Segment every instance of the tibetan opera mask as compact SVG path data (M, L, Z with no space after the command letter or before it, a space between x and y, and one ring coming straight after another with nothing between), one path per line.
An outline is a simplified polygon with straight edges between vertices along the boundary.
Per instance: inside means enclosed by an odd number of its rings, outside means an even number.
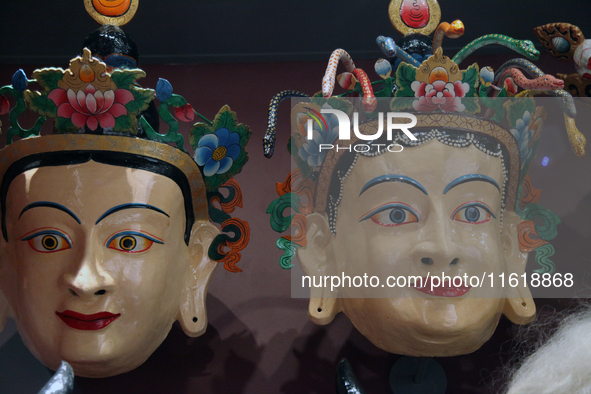
M279 197L269 207L272 227L280 233L291 228L291 234L278 239L277 244L285 253L281 260L282 268L291 268L291 259L296 253L307 280L301 285L310 291L309 318L317 324L328 324L342 311L362 334L384 351L411 356L453 356L473 352L491 337L502 314L518 325L535 319L535 306L529 289L524 284L504 287L490 282L484 285L483 278L524 274L529 252L535 250L538 273L553 272L551 239L556 236L557 215L537 204L540 192L534 189L526 172L537 148L546 111L537 105L529 91L519 92L520 84L534 83L520 78L519 66L536 66L517 58L496 73L489 67L480 68L476 63L462 70L458 64L472 51L468 47L452 59L443 55L440 30L453 31L452 26L442 22L433 40L425 35L434 31L414 31L418 26L398 30L408 35L398 45L382 36L377 40L386 55L399 57L395 64L381 58L374 65L382 83L371 83L365 72L357 67L345 50L334 51L323 80L323 92L311 97L297 91L282 91L271 100L269 128L264 143L266 156L273 155L277 106L286 97L306 97L292 104L290 151L296 164L285 182L277 185ZM536 82L552 95L561 97L569 138L576 155L584 155L585 140L574 124L574 102L556 78L542 73ZM392 130L391 123L408 123L409 116L416 120L405 133L402 126ZM349 92L332 97L335 80ZM470 44L475 49L490 42L486 37ZM348 71L335 77L339 59ZM362 97L359 101L343 98L354 93ZM405 2L393 1L391 8ZM288 207L295 213L286 217Z
M0 322L13 317L24 343L41 362L55 370L63 359L71 364L77 376L106 377L123 373L140 366L165 339L177 319L188 336L199 336L206 330L207 322L205 299L209 280L218 262L223 262L226 269L237 273L241 250L248 244L248 224L229 215L242 200L239 186L232 178L248 160L245 146L251 134L249 128L236 122L236 115L225 105L212 121L192 126L190 141L195 151L194 159L187 154L177 119L191 122L194 112L184 98L172 93L170 82L160 79L156 90L139 88L135 81L146 74L138 69L107 71L106 65L85 49L83 55L72 60L68 70L52 68L35 71L29 81L21 70L16 73L12 84L0 89L3 101L11 95L17 104L10 112L11 125L7 133L8 144L0 153L1 236L0 241ZM170 128L166 134L157 133L141 114L156 96L160 102L160 113ZM17 120L27 106L40 116L32 129L23 129ZM54 134L38 136L46 116L53 119ZM39 84L41 91L26 89L32 83ZM219 192L220 187L229 190L228 198Z
M292 247L298 241L297 254L305 274L313 278L339 277L344 286L335 288L311 285L310 318L318 324L328 324L338 312L344 312L360 332L377 346L392 353L419 356L449 356L474 352L491 336L502 313L518 324L527 323L535 317L535 306L528 288L520 286L509 289L487 285L480 287L468 280L452 284L453 278L498 278L500 274L521 276L525 271L528 247L521 243L519 233L529 229L515 210L505 208L515 205L519 175L519 156L517 145L510 132L488 121L467 116L447 115L443 117L417 114L418 125L412 129L417 141L412 141L399 133L395 138L396 147L403 147L402 152L378 151L375 147L389 145L385 139L374 140L370 146L363 140L351 141L352 151L328 152L319 169L315 195L306 194L312 189L300 168L291 174L291 193L299 194L297 201L314 201L314 210L299 220L293 217ZM375 135L378 121L370 121L359 128L364 135ZM376 279L366 284L347 286L346 277ZM540 108L535 114L538 129L543 121L543 112ZM556 224L557 218L546 210L542 213ZM376 280L383 284L391 281L387 288L382 289ZM293 110L306 114L302 106ZM436 126L455 124L455 128Z

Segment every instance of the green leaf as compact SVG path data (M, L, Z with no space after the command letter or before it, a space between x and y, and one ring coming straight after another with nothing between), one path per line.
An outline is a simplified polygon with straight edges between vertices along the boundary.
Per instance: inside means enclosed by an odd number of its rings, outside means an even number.
M508 119L510 123L511 128L515 128L517 120L523 118L525 111L529 111L532 116L534 112L535 106L535 102L533 98L519 98L517 99L511 99L507 105L507 113Z
M75 131L79 129L75 126L74 126L70 118L66 118L59 117L55 118L55 123L54 128L62 133L66 132Z
M393 86L394 80L391 76L390 78L385 79L383 84L382 89L379 90L375 92L375 96L378 97L391 97L392 95Z
M179 95L173 94L170 98L166 100L164 104L166 104L173 107L180 107L186 105L187 103L186 99L183 97Z
M234 132L238 133L240 136L240 144L243 148L245 146L251 137L252 133L249 127L243 124L239 124L235 129Z
M222 128L227 128L232 132L235 126L236 121L235 120L229 112L230 111L224 111L219 113L219 117L217 117L217 122L214 121L215 130Z
M396 83L399 88L395 93L395 97L414 97L415 95L414 91L412 90L411 85L416 79L416 68L410 64L404 63L400 63L399 67L396 73Z
M25 99L32 110L36 112L40 115L52 118L57 118L57 107L53 101L48 99L46 95L42 95L42 94L36 91L32 91L26 90L24 94Z
M137 123L134 115L123 115L115 119L116 121L113 131L118 132L130 132L133 134L137 134L138 131L137 127Z
M328 100L328 104L334 109L339 110L345 113L349 116L350 116L353 111L353 106L352 104L349 100L342 98L333 97Z
M474 98L469 98L467 99L462 101L465 107L465 112L468 113L475 113L480 112L480 106L478 100Z
M413 103L416 99L417 98L403 97L396 97L391 100L390 105L390 109L393 111L412 109L413 105Z
M198 143L201 138L205 135L205 134L213 132L211 130L211 126L208 125L204 123L200 122L201 123L196 123L190 130L190 136L189 141L191 146L195 149L197 149Z
M472 97L477 95L476 89L479 78L479 69L478 64L474 63L465 70L462 71L462 83L468 83L470 87L469 91L467 92L466 97Z
M134 82L139 79L145 77L145 72L136 68L131 70L116 70L111 73L111 78L118 88L128 89L132 90L134 87Z
M311 98L311 103L318 105L320 107L327 103L328 100L327 99L323 97L321 92L319 92Z
M140 113L148 108L149 104L154 98L154 92L152 89L134 88L130 90L134 97L134 100L128 102L125 106L129 114L135 115Z
M45 90L50 91L58 87L57 83L62 79L64 74L64 70L60 69L52 68L48 68L36 71L31 75Z
M247 163L249 159L248 154L245 150L242 150L240 154L236 160L234 161L232 166L230 170L229 170L225 173L224 182L239 173L240 173L245 164Z

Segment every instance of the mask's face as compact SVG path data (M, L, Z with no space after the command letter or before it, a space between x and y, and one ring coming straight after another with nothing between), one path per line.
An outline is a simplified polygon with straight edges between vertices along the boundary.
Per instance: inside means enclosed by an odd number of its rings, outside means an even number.
M217 231L208 223L196 223L189 247L184 243L185 215L183 195L176 183L167 177L142 170L99 164L93 161L84 164L33 169L18 175L11 184L7 196L7 243L2 240L1 289L8 301L24 342L37 358L51 368L57 368L62 360L69 362L77 375L93 377L111 376L128 371L142 364L167 336L173 322L178 319L188 334L197 335L202 332L206 320L203 302L209 276L215 266L207 257L207 246Z
M514 213L505 212L503 234L501 234L501 206L504 176L500 158L487 155L472 146L465 148L451 147L434 140L418 147L408 148L400 153L386 153L376 157L360 157L345 181L336 222L336 235L332 235L322 252L329 267L323 272L341 276L376 276L379 280L378 290L388 291L377 295L371 284L339 290L339 307L362 333L378 347L393 353L421 356L447 356L472 352L477 349L492 335L505 304L506 293L499 283L499 273L524 272L526 255L519 253ZM495 278L498 284L491 289L487 283L482 288L459 285L431 286L427 277L441 276L486 279ZM412 277L424 279L423 287L410 285ZM403 277L407 282L397 281L395 287L387 287L388 277L392 284L396 278ZM308 245L322 245L324 240L315 242L309 238ZM313 218L312 227L321 221ZM305 251L299 258L307 259Z

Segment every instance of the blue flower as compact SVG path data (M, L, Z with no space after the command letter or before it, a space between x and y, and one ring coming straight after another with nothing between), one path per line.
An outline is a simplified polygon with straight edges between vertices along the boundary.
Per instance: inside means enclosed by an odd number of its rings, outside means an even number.
M203 166L203 172L204 176L209 177L218 174L222 174L228 171L241 152L241 148L239 144L240 140L240 135L235 132L231 132L226 128L220 128L212 134L206 134L199 140L197 149L195 151L195 160L199 166Z
M523 167L531 155L533 148L533 143L530 143L535 133L535 128L530 129L530 123L531 115L529 111L525 111L522 118L517 120L515 128L510 130L515 137L516 138L520 153L522 166Z
M12 85L14 89L20 92L22 92L26 89L27 85L27 79L26 75L22 69L20 69L13 75L12 80Z
M488 66L483 68L480 71L481 83L486 87L490 86L494 79L494 72L492 68Z
M376 72L381 78L385 78L389 75L391 75L392 69L392 67L391 62L385 59L378 59L375 64L374 67Z
M320 144L332 144L338 136L339 130L339 124L336 115L332 114L323 114L323 118L328 126L328 131L322 122L321 126L317 122L313 121L313 140L307 140L299 149L299 156L311 166L314 167L319 167L322 163L326 155L327 150L320 150ZM333 108L326 104L322 108L329 109Z
M165 80L167 79L160 78L156 86L156 95L158 99L161 103L165 101L171 97L173 92L173 88L169 81Z

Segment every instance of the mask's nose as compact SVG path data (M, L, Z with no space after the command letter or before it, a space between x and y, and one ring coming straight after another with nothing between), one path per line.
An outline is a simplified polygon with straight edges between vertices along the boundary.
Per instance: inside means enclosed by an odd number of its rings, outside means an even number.
M62 275L61 283L61 287L75 297L91 298L106 295L113 291L114 287L114 280L110 273L102 267L101 253L91 247L87 247L79 264L75 265L69 270Z
M457 235L454 231L450 218L439 210L434 209L430 212L426 223L419 236L418 242L411 250L410 256L412 260L421 270L435 274L442 272L445 273L457 271L461 265L463 261L460 242Z

